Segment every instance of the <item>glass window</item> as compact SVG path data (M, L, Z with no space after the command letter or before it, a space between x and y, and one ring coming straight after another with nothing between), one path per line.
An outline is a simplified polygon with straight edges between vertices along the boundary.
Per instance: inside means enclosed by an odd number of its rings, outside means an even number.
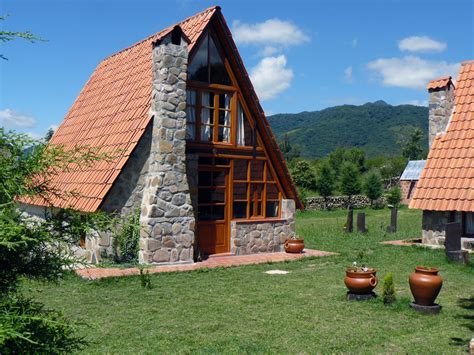
M263 181L264 163L264 161L262 160L252 160L251 163L251 180L254 181Z
M247 218L247 201L238 201L233 203L233 218L236 219L243 218Z
M195 139L196 131L196 100L197 92L194 90L187 90L187 96L186 103L187 101L186 114L186 139Z
M213 141L213 127L214 105L214 93L208 92L202 92L201 97L201 141Z
M211 83L221 84L228 85L233 85L230 78L225 67L224 62L213 40L212 36L209 36L209 45L210 65Z
M188 78L195 81L208 82L209 78L208 65L208 36L203 38L202 42L194 56L188 68Z
M242 180L247 181L247 176L248 160L236 160L238 159L234 160L234 180Z
M237 132L236 141L237 145L242 146L253 146L253 135L252 128L239 101L237 109Z

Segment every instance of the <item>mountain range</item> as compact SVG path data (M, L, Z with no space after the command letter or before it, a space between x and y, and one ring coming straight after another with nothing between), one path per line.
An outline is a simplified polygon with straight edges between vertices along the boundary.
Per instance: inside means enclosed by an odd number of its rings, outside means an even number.
M383 156L393 156L401 154L403 143L416 128L421 128L424 134L423 141L424 148L427 149L428 141L428 107L409 105L400 105L394 106L380 100L375 102L361 105L344 105L327 108L319 111L305 112L293 114L277 114L268 117L269 122L278 140L283 141L286 134L291 145L298 145L301 149L301 157L316 158L325 156L338 147L351 148L355 147L363 149L368 157Z

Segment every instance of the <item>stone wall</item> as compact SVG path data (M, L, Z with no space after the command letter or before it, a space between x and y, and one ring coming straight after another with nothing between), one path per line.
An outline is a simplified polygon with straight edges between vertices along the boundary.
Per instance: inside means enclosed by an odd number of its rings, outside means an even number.
M327 200L323 197L311 197L307 199L306 198L305 207L306 210L313 210L336 209L342 209L348 207L348 196L331 196L327 198ZM352 196L352 203L354 208L367 208L371 206L370 201L367 196L361 195ZM386 203L382 197L381 199L375 202L378 205L382 205L382 206Z
M170 34L153 48L153 83L151 116L153 114L153 127L150 158L150 164L144 190L140 219L141 231L139 259L141 263L160 263L193 262L193 253L195 221L186 172L185 135L186 113L186 87L188 51L186 42L181 38L180 44L172 44Z
M446 224L450 221L450 212L440 211L432 211L424 210L422 220L422 243L430 245L444 245Z
M117 212L123 215L129 215L141 206L148 171L152 137L152 125L150 124L146 129L142 137L133 151L113 185L101 204L100 209L106 212Z
M440 89L429 90L430 97L429 100L429 146L430 148L434 139L438 134L445 132L454 106L454 87L449 83L448 86Z
M231 222L231 253L238 255L242 255L263 252L279 252L284 250L283 246L287 239L292 238L295 234L295 204L294 200L286 199L282 201L282 210L281 219L264 221L259 222L246 220L235 220Z

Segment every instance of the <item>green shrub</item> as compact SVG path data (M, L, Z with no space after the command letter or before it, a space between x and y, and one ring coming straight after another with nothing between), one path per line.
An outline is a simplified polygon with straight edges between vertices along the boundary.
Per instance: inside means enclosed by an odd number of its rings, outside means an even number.
M2 354L32 354L36 353L45 354L68 353L82 348L87 344L83 337L75 336L77 325L64 317L62 314L56 311L45 309L42 304L16 294L12 294L5 297L0 297L0 348Z
M341 192L349 197L349 205L351 205L351 196L361 193L360 173L356 165L352 163L348 162L344 162L341 169Z
M316 177L314 172L308 162L303 160L296 163L293 169L291 169L291 172L294 183L298 186L302 188L314 190L316 189Z
M399 187L395 186L390 189L387 195L387 202L388 204L393 206L394 207L398 207L400 203L402 195Z
M152 288L151 279L149 272L149 270L147 270L145 271L143 267L141 267L139 268L140 272L140 275L141 285L143 288L150 289Z
M332 195L335 189L335 174L328 161L322 163L318 172L317 185L317 189L321 196L326 198Z
M392 273L388 273L384 278L383 289L383 293L382 295L384 304L391 304L395 302L396 298L395 294L395 290Z
M134 263L138 261L140 231L139 216L139 211L137 211L125 217L121 224L119 231L115 234L114 243L114 261L118 263Z
M371 201L371 207L373 207L374 201L378 199L382 196L383 192L383 184L381 176L379 172L375 170L371 170L367 175L364 182L363 188L366 195Z

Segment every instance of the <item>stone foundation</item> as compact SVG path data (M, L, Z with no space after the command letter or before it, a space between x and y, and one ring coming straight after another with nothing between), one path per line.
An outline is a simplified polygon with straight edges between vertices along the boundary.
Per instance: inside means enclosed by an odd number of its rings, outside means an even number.
M446 225L450 220L450 212L440 211L432 211L424 210L422 220L422 240L423 244L438 246L444 246Z
M243 221L236 220L231 222L231 253L238 255L242 255L263 252L280 252L284 250L283 246L286 241L295 235L295 222L294 218L295 210L295 204L294 200L282 200L282 218L277 220L260 221L242 220Z

